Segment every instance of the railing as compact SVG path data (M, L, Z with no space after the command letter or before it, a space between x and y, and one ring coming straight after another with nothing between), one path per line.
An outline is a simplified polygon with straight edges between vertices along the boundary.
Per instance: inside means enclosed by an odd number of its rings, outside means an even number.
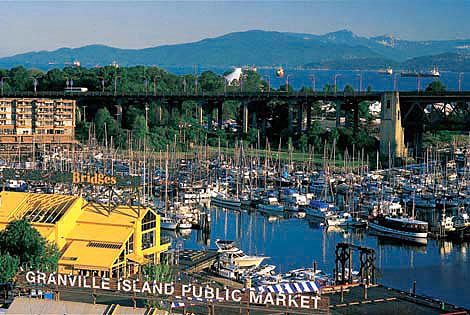
M242 92L238 91L232 92L183 92L173 91L162 93L128 92L107 92L93 91L72 93L63 91L15 91L13 92L4 92L0 97L28 97L32 98L39 97L56 97L71 98L94 97L126 97L149 98L163 98L167 97L192 98L248 98L263 97L272 98L276 97L283 98L300 98L304 97L315 98L371 98L375 99L379 98L385 93L393 93L393 91L355 92L351 93L345 92L324 92L320 91L290 92L285 91L255 92ZM460 92L456 91L431 92L425 91L407 91L399 92L401 96L405 96L410 97L414 96L435 97L470 97L470 91L464 91Z
M309 91L305 92L288 92L284 91L256 92L242 92L238 91L234 92L201 92L197 93L181 92L173 92L157 93L157 94L141 92L116 92L100 92L96 91L80 92L73 93L61 91L39 91L35 92L31 91L16 91L12 92L4 92L0 97L39 97L43 96L66 97L139 97L143 98L146 97L150 98L159 97L213 97L285 97L365 97L375 97L380 95L384 92L356 92L352 93L338 92L334 93L316 92Z

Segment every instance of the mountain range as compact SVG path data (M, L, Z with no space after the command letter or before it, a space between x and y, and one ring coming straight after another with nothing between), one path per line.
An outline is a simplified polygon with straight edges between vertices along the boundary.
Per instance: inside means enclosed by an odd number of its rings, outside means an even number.
M115 61L123 66L142 65L175 66L187 66L195 64L207 66L232 66L241 65L303 67L318 67L334 69L375 69L389 66L420 70L427 69L435 66L442 70L457 71L470 71L470 40L449 40L415 41L404 40L388 35L368 38L356 35L347 29L321 35L255 30L248 31L232 33L191 43L159 46L141 49L123 49L100 45L90 45L77 48L62 48L52 51L43 51L31 52L0 58L0 68L9 68L20 65L30 68L48 69L55 67L62 67L76 60L80 61L81 65L89 67L107 65Z

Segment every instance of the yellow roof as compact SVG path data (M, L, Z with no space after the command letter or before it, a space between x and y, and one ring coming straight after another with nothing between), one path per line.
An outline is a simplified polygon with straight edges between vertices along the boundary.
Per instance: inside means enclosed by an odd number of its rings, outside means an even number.
M148 262L148 260L142 256L140 256L133 252L127 255L126 258L130 260L138 263L142 265Z
M73 241L67 248L59 261L59 264L67 265L71 265L81 269L91 269L96 270L100 269L105 270L109 270L119 255L121 251L120 247L114 246L116 247L97 247L104 243L97 243L86 241Z
M2 217L3 220L12 221L16 219L25 219L31 222L37 222L54 224L56 222L67 212L74 202L78 200L80 197L54 194L44 194L26 193L4 191L0 193L0 221Z
M107 212L106 208L101 205L94 203L88 203L84 209L84 211L78 220L78 222L87 222L96 224L105 220L106 222L105 224L133 226L136 221L139 217L136 211L140 210L140 216L142 217L148 210L148 208L140 207L140 209L136 206L132 207L121 205L117 207L110 213Z
M23 193L3 191L0 194L0 220L4 220L9 221L8 219L10 216L18 206L21 203L27 198L29 194Z
M133 228L129 226L119 226L102 223L103 219L94 223L77 223L71 232L66 238L68 240L83 240L96 241L117 243L121 244L125 242L131 234L133 232Z
M33 223L32 225L41 235L43 237L47 240L51 235L54 231L54 225L46 224L35 224Z

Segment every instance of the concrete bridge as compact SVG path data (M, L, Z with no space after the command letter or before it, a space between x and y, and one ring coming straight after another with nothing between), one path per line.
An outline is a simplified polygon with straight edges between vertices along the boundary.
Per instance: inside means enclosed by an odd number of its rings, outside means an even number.
M166 110L171 117L175 108L181 112L183 101L195 101L198 105L198 116L202 124L204 114L207 118L208 128L212 128L214 117L219 127L223 124L222 116L224 101L237 101L240 105L242 132L247 133L250 127L258 127L263 134L266 130L267 112L268 103L275 101L281 103L287 108L287 127L290 132L301 132L310 128L312 120L312 103L319 101L335 103L336 107L336 122L339 126L340 117L346 114L352 118L354 134L359 129L359 103L363 101L382 102L380 134L381 152L401 156L406 154L406 147L412 147L417 154L421 151L422 137L425 130L435 129L449 121L459 120L463 130L470 130L470 92L443 92L439 93L419 92L363 92L359 93L287 92L238 92L216 93L160 93L156 94L148 93L138 93L78 92L37 91L39 92L24 92L4 93L2 97L13 98L57 98L76 99L78 107L87 107L87 113L90 118L97 108L104 105L118 115L125 113L129 105L137 105L142 107L151 102L156 102L161 112Z

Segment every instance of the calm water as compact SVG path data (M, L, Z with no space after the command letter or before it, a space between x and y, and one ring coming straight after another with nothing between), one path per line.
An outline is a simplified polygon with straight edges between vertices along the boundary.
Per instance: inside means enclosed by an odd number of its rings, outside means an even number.
M349 84L357 90L359 89L359 74L362 73L362 89L365 90L370 85L374 91L388 91L393 90L393 75L401 73L397 68L392 76L380 74L376 71L330 70L305 70L285 69L285 74L284 78L277 78L274 69L258 69L257 72L267 81L269 79L273 88L277 88L281 85L285 85L286 76L289 75L289 84L297 90L303 86L312 87L312 81L310 77L314 74L316 90L321 90L327 84L333 85L335 73L340 75L337 79L338 90L343 90L345 85ZM439 79L449 90L458 90L458 83L459 73L454 72L440 71L441 75ZM402 77L398 76L397 84L400 91L408 91L417 90L417 79L410 77ZM164 67L167 71L180 75L194 73L194 67ZM199 74L207 70L220 74L231 70L230 68L210 67L200 67L196 70ZM461 86L463 90L470 90L470 73L464 73ZM421 78L421 89L423 90L434 78Z
M429 240L427 246L414 246L379 238L364 231L343 230L339 229L331 231L305 219L280 219L272 222L259 213L236 212L231 210L212 209L212 216L210 240L203 241L198 231L192 231L190 235L178 239L184 249L194 249L215 248L214 241L218 239L235 240L238 246L249 254L265 255L270 258L264 262L276 265L278 272L284 272L291 269L311 266L315 260L319 268L331 274L334 266L334 251L337 243L344 242L365 246L375 249L377 258L376 265L379 270L379 282L392 287L409 291L415 279L418 293L443 299L452 303L470 308L470 243L459 244L448 242ZM358 270L359 256L354 255L354 269Z

